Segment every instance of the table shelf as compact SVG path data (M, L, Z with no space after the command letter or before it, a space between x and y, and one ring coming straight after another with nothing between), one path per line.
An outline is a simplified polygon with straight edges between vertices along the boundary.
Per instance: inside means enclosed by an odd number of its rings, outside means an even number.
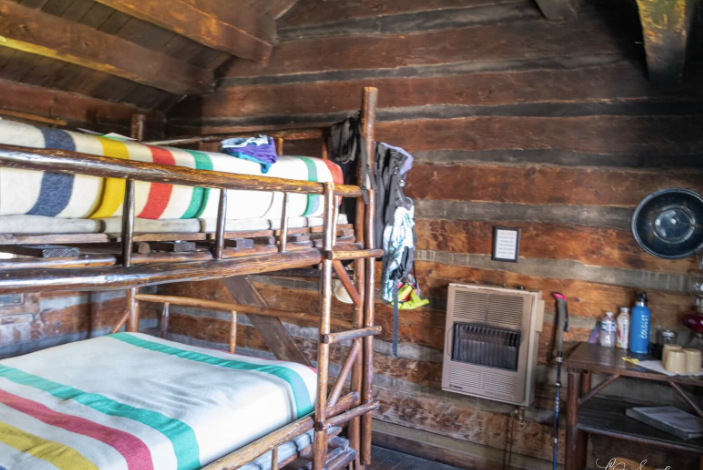
M703 454L703 438L684 440L639 421L625 415L627 409L636 406L642 406L595 398L590 400L579 409L578 420L578 430L592 434L598 434L616 438L634 441L648 445L653 445L681 451Z

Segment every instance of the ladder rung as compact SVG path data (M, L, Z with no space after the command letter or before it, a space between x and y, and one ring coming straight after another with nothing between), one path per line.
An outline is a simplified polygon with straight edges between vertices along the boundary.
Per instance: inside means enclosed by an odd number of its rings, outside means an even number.
M325 344L332 344L347 340L351 340L363 337L372 336L380 334L382 330L381 326L376 325L376 326L367 327L359 329L343 331L334 333L325 334L321 336L321 342Z
M330 260L351 260L365 258L378 258L383 256L383 250L379 249L365 249L361 250L352 250L348 251L344 250L335 250L326 252L326 258Z

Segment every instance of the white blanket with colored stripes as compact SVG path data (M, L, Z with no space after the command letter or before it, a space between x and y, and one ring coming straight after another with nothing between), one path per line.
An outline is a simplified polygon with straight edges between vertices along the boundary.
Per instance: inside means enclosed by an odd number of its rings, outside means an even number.
M300 364L252 358L189 346L136 333L120 333L56 347L0 362L0 468L11 470L195 470L311 412L315 398L316 376L314 371Z
M306 157L281 157L264 176L260 164L221 153L145 145L137 142L0 120L0 143L27 147L71 150L93 155L230 173L274 177L341 184L344 178L339 167L328 160ZM125 180L119 179L24 170L0 167L0 216L13 215L27 215L83 219L105 219L121 215L125 191ZM204 188L137 181L135 185L135 216L144 219L173 219L216 218L220 190ZM227 219L280 218L284 194L264 191L228 191ZM292 216L320 216L323 209L323 195L290 194L288 214Z

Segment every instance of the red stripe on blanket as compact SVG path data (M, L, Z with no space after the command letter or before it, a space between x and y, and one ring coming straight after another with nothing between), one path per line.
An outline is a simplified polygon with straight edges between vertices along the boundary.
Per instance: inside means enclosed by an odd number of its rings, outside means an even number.
M341 185L344 181L344 177L341 169L338 165L327 159L322 160L328 168L331 174L333 179L333 183L336 185Z
M98 424L83 418L56 412L37 402L20 397L0 389L0 402L12 408L47 424L73 433L83 435L95 439L112 447L123 456L130 470L153 470L153 466L151 454L146 444L136 437L125 432Z
M333 181L334 185L340 185L344 183L344 176L342 171L340 167L336 164L331 161L326 159L322 159L322 160L328 168L331 174ZM337 205L341 205L342 201L342 197L338 195L337 200Z
M162 183L151 183L148 198L145 206L137 217L148 219L159 219L165 210L170 200L171 194L173 189L173 185ZM148 146L152 154L153 162L156 163L174 166L176 162L174 157L170 151L160 147Z

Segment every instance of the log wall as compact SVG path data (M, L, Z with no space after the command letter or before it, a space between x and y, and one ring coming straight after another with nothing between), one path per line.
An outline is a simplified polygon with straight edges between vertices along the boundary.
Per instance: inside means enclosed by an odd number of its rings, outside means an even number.
M427 308L400 313L400 358L390 357L391 308L377 304L377 317L385 332L377 343L376 366L379 397L383 405L376 418L382 422L377 440L389 445L405 442L405 447L469 468L502 468L504 461L521 468L550 468L554 369L550 366L555 305L549 299L541 341L538 398L512 433L512 407L440 391L445 301L448 282L519 286L542 291L546 299L555 290L567 294L573 319L567 342L584 341L605 311L632 304L634 289L646 289L650 295L654 326L680 328L680 316L693 302L687 291L689 276L697 270L695 258L668 262L646 254L636 244L629 230L631 211L644 196L658 189L677 186L703 191L703 111L698 70L689 70L687 80L677 89L658 88L648 83L635 2L587 2L575 22L548 22L530 0L351 1L320 3L316 0L303 0L279 21L279 42L267 66L235 61L223 71L216 94L184 100L168 117L171 134L236 131L254 127L303 126L337 121L357 109L362 85L380 88L377 139L404 147L416 157L406 193L415 199L417 220L417 274L425 296L432 300ZM258 276L255 282L271 307L316 311L316 281ZM227 341L225 319L195 311L176 311L172 319L173 332L213 346ZM491 261L491 232L494 225L518 227L523 231L519 263ZM616 450L637 461L647 458L656 467L696 468L698 459L619 445ZM168 291L224 299L230 295L217 282L168 287ZM250 353L264 349L257 332L244 323L239 338L241 350ZM289 327L304 351L314 359L313 330L293 324ZM287 154L317 155L319 143L287 144ZM589 456L606 462L614 448L595 439ZM652 401L675 400L660 389L640 389L639 398ZM632 394L625 382L608 389L610 394ZM350 307L335 302L335 313L349 317Z
M62 292L35 294L26 294L22 304L13 306L8 301L8 297L0 297L0 358L15 356L58 345L106 334L125 312L126 302L124 291L110 291L106 292ZM142 311L144 317L139 326L143 329L156 327L155 310L147 304Z

